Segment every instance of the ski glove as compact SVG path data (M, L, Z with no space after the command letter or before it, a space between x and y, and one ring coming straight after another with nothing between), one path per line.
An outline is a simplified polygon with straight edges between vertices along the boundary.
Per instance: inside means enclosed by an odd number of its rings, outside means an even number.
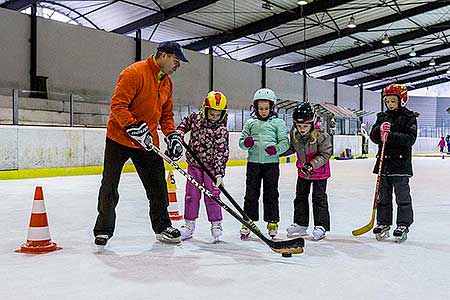
M251 148L254 144L255 141L254 140L252 136L247 136L244 140L244 146L248 148Z
M269 146L265 148L266 153L269 155L271 155L271 156L276 154L277 152L277 150L275 146Z
M223 187L224 186L223 181L223 179L221 175L217 175L219 176L216 176L216 180L215 184L214 184L216 188L220 188L218 187L221 186Z
M391 125L389 122L383 122L380 127L380 133L382 142L386 142L390 131Z
M302 167L300 171L304 174L304 175L309 176L313 170L313 166L309 163L305 163L303 167Z
M180 132L176 130L168 134L164 139L167 145L167 149L165 153L168 157L169 156L172 160L177 161L182 157L183 153L182 136Z
M151 134L149 131L148 126L145 122L141 120L141 121L132 124L125 127L125 129L129 136L139 143L139 144L147 150L151 150L151 146L153 143L153 139Z

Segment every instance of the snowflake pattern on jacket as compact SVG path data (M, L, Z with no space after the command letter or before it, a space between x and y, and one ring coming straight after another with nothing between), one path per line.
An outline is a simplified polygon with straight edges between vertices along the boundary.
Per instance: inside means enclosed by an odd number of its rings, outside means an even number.
M202 118L200 113L193 112L183 119L177 129L185 133L191 132L190 135L189 145L194 152L198 155L200 159L213 174L215 176L221 175L224 178L226 163L229 158L229 134L225 125L221 122L211 122ZM188 152L186 152L186 156L188 164L200 168L200 167Z

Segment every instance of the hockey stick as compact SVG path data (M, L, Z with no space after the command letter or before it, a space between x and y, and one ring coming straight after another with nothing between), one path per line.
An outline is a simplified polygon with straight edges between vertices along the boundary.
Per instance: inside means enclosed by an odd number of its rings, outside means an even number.
M182 140L182 143L184 147L194 159L200 166L204 172L206 172L209 178L215 183L216 183L216 178L200 159L198 156L184 140ZM248 217L244 211L234 199L223 186L224 185L220 185L219 188L220 190L227 198L238 211L246 221L250 224L254 224L252 220ZM260 231L256 225L255 223L255 227Z
M242 224L248 228L265 243L276 253L285 254L298 254L303 253L304 241L302 238L298 238L280 241L274 241L269 239L262 234L256 226L255 224L250 224L231 208L223 202L210 191L198 182L189 174L185 171L174 161L165 154L156 146L150 143L146 143L143 141L139 141L146 151L153 151L159 155L164 160L184 176L188 180L202 192L212 199Z
M369 231L373 228L377 210L377 202L379 194L379 188L380 186L382 169L383 165L385 148L386 142L383 142L382 147L378 173L377 178L372 211L370 222L366 225L362 227L352 231L353 236L358 236L368 232Z

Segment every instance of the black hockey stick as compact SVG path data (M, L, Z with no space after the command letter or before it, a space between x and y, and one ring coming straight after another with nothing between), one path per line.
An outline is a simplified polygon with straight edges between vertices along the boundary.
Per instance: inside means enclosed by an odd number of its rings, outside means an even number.
M259 229L255 223L251 220L240 206L224 187L223 185L219 185L220 190L238 211L249 225L262 234L261 230ZM216 183L216 179L214 175L212 173L205 165L198 156L187 143L183 140L182 139L182 143L184 147L199 165L202 169L214 183ZM295 239L302 240L303 246L304 244L304 240L301 236ZM279 241L282 242L284 241Z
M198 156L184 140L183 139L182 143L184 147L199 165L202 169L215 184L216 182L216 178L200 159ZM221 185L219 187L220 190L227 198L249 224L253 224L253 221L248 217L244 211L240 206L228 192L224 187L225 186ZM255 226L257 229L256 225Z
M153 151L179 172L202 192L212 199L242 224L248 228L265 243L275 252L282 254L298 254L303 253L304 241L301 237L293 239L280 241L274 241L264 236L255 225L249 223L245 220L236 212L214 195L214 194L199 183L189 174L185 171L174 161L165 154L156 146L151 143L147 143L141 140L140 143L146 151Z
M383 142L382 146L380 159L379 164L379 168L377 178L375 191L374 196L371 218L368 224L360 228L353 230L352 233L354 236L358 236L368 232L369 231L373 228L375 220L375 218L377 210L377 202L379 195L379 190L380 186L382 169L384 160L384 155L386 142Z

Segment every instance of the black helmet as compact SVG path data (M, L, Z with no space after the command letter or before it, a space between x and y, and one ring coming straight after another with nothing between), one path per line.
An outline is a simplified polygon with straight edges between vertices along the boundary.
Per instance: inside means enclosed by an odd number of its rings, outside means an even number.
M315 125L317 120L317 116L314 110L314 107L308 102L303 102L299 104L298 104L294 111L292 116L294 124L295 123L310 124L314 126Z

